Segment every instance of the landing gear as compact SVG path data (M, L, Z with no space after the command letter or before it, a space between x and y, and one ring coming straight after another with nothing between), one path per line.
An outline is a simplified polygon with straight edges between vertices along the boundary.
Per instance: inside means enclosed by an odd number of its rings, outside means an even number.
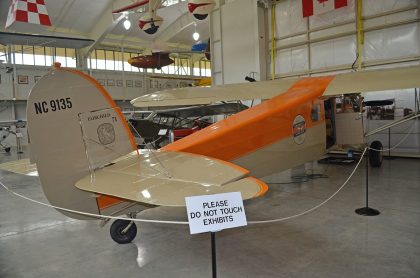
M113 240L118 243L121 244L126 244L132 242L132 240L136 237L137 233L137 228L134 222L132 221L126 220L122 220L118 219L112 223L110 230L110 234Z
M379 141L373 141L370 146L369 155L369 162L371 166L377 168L381 166L383 160L382 151L383 147L381 142Z

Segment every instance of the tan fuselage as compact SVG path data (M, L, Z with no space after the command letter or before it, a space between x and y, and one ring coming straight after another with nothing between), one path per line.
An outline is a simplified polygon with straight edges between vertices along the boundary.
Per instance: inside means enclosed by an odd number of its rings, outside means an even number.
M249 170L252 176L261 177L293 167L317 158L326 152L326 139L324 105L320 97L331 79L330 77L321 77L319 78L304 79L298 82L286 92L263 103L227 118L181 140L165 146L162 150L171 151L179 151L199 154L232 162Z

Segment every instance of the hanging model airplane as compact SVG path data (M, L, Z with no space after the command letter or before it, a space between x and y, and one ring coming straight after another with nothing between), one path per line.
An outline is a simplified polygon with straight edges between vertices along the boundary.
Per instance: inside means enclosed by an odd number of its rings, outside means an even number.
M128 63L132 66L139 68L143 68L150 69L154 68L159 70L163 67L167 66L174 63L174 59L170 58L170 54L204 54L206 58L210 58L210 53L207 51L194 51L174 50L169 51L156 51L151 54L141 55L129 58Z
M144 0L119 9L113 11L113 13L120 13L127 12L145 5L148 4L148 10L147 14L141 17L139 21L139 27L148 34L155 34L163 22L163 18L157 15L157 10L161 7L165 0ZM207 18L208 14L212 11L215 5L215 0L188 0L188 10L195 18L199 20L203 20Z
M132 66L139 68L153 68L160 69L173 63L174 63L174 60L169 57L169 53L167 52L154 52L150 55L142 55L134 57L129 58L128 63Z
M185 206L185 197L189 196L239 191L244 199L258 198L268 191L268 186L258 178L296 166L320 157L335 145L361 147L366 145L361 114L361 92L420 87L420 66L403 68L349 73L327 76L277 80L209 87L181 88L143 96L131 101L134 105L140 107L206 104L223 101L243 99L268 99L260 104L240 112L156 151L147 151L140 155L127 125L119 109L105 90L96 80L78 71L58 68L48 73L35 84L29 96L27 109L28 129L30 136L31 160L36 163L43 191L50 203L56 206L83 212L106 215L127 215L134 218L138 212L149 207L162 206ZM136 235L137 229L133 221L117 220L111 226L111 236L118 243L131 242ZM66 215L78 219L97 219L70 212L61 212ZM372 150L373 164L378 166L380 156ZM51 136L45 129L60 131ZM420 116L416 114L404 119Z

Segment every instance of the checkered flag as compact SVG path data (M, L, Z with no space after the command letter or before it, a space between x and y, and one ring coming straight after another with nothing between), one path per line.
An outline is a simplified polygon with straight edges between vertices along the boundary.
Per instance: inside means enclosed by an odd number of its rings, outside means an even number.
M6 24L5 28L7 28L16 22L29 23L47 26L51 26L51 22L46 8L44 0L12 0L11 6L10 6Z

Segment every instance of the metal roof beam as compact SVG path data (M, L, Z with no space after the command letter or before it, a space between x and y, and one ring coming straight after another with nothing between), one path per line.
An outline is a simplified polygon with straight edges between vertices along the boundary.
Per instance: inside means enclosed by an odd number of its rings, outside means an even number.
M111 12L116 8L114 7L119 7L127 5L132 4L132 1L128 0L120 0L118 1L112 1L106 8L102 13L102 15L97 19L96 23L93 27L88 34L88 38L95 40L95 43L88 48L83 51L86 56L101 43L109 33L111 33L116 27L125 17L122 13L116 16Z

